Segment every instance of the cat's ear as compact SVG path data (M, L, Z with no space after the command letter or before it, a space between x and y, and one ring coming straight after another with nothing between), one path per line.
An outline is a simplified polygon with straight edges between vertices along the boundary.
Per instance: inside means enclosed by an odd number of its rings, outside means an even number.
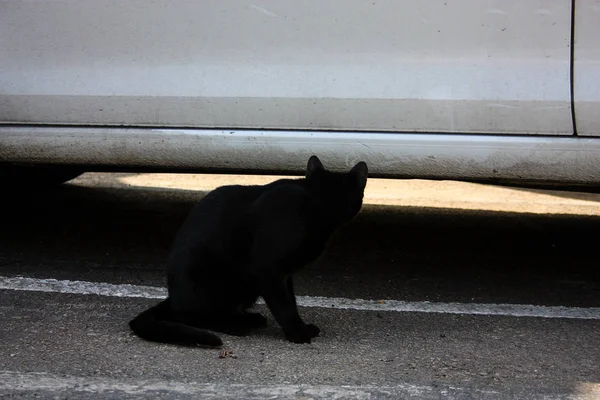
M309 158L307 165L306 178L307 179L309 179L319 172L324 171L324 167L320 160L319 160L317 156L314 155Z
M355 179L356 183L360 190L364 190L366 186L368 173L368 168L366 163L361 161L354 166L351 170L349 174Z

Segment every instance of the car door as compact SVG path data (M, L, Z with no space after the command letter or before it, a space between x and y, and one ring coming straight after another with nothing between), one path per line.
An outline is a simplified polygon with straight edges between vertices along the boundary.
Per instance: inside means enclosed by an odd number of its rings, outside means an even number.
M293 1L270 0L186 1L154 0L46 0L38 1L6 0L0 1L0 122L7 124L53 124L68 125L278 129L394 132L573 135L570 90L570 0L315 0Z
M574 99L577 134L581 136L600 136L600 12L600 0L575 0L574 36L573 83L573 95Z

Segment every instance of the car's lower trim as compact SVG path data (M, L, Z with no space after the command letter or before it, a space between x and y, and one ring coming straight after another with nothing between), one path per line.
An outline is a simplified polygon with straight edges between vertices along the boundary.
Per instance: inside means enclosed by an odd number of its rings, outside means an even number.
M284 131L134 128L102 127L0 126L0 160L13 163L54 164L67 164L119 168L164 168L184 170L241 172L301 173L309 156L316 153L330 169L346 169L361 160L366 161L373 176L400 178L525 181L533 182L585 184L600 184L600 138L469 135L331 132L313 131Z

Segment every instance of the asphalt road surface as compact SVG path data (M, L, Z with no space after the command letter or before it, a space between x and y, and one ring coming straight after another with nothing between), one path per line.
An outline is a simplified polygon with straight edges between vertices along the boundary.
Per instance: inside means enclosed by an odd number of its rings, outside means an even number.
M298 275L296 282L303 318L321 328L322 334L309 346L287 343L263 304L256 305L269 317L269 326L246 337L222 336L226 349L220 350L148 343L130 334L127 321L164 296L164 264L172 236L194 203L208 190L223 184L265 182L272 177L130 174L87 174L56 190L29 193L4 190L1 197L0 276L0 398L140 398L191 399L208 397L250 399L321 399L600 399L600 262L598 246L600 227L600 195L515 189L451 182L370 180L363 212L336 236L322 259Z

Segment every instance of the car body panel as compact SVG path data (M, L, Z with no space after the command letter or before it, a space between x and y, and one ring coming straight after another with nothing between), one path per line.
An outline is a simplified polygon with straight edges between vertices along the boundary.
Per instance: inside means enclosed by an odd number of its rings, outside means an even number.
M574 60L574 78L573 87L577 133L583 136L600 136L600 0L575 0L575 37Z
M0 1L0 123L158 126L394 132L573 135L570 95L570 0L513 0L377 0L309 0L298 2L275 0L246 1L88 0Z

